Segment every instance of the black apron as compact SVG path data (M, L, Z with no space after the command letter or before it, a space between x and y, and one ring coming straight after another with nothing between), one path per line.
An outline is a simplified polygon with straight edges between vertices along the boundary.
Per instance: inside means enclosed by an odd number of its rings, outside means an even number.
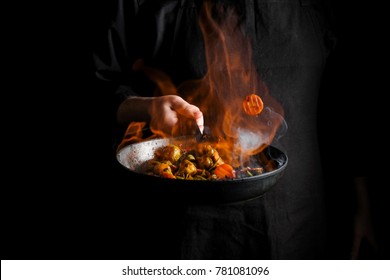
M128 205L117 210L132 227L124 233L117 234L119 239L126 239L122 255L126 258L171 259L324 259L326 230L323 179L317 135L317 102L322 75L331 43L323 11L319 1L297 0L250 0L236 5L244 27L252 42L254 63L262 78L268 86L270 93L284 108L284 117L288 127L285 134L279 141L288 154L289 162L284 175L277 185L262 197L250 201L227 205L214 205L194 206L169 204L156 198L133 197L129 189L134 183L120 166L113 181L126 188L128 194L124 196L118 195L118 200ZM175 83L198 78L205 74L204 46L198 22L201 1L119 1L115 19L109 30L108 45L96 51L97 77L119 86L114 96L114 111L123 99L131 95L151 95L153 86L145 79L132 73L131 67L135 59L141 56L148 65L162 70L170 76ZM116 139L113 151L120 140ZM123 127L117 135L123 135ZM114 166L119 164L113 159Z

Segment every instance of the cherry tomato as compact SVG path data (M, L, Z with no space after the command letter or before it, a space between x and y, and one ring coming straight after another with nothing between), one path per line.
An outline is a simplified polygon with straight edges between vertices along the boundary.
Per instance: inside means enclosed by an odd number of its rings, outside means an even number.
M263 109L263 102L259 95L254 94L250 94L245 97L242 104L244 110L246 114L251 115L256 115L260 114Z

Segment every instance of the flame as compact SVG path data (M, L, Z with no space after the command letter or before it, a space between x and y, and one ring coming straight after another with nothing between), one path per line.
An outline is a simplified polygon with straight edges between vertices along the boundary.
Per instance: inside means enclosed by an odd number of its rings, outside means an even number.
M189 102L199 107L205 116L205 126L208 127L213 138L225 139L217 143L217 149L223 153L226 161L236 165L245 161L252 155L259 153L266 147L271 144L279 128L284 121L283 116L283 108L270 94L267 86L258 73L252 59L251 39L241 31L239 20L234 9L223 5L213 5L210 1L205 1L200 12L199 24L203 35L205 46L205 54L207 65L207 73L202 79L186 81L177 87L166 74L157 69L149 68L139 60L132 68L137 71L143 71L155 83L160 94L180 94ZM246 114L242 106L243 101L248 94L256 94L262 98L264 105L264 109L259 115L253 116ZM130 124L128 131L134 133L134 129L143 129L140 125ZM160 131L153 131L154 136L172 137ZM142 137L138 131L131 140Z

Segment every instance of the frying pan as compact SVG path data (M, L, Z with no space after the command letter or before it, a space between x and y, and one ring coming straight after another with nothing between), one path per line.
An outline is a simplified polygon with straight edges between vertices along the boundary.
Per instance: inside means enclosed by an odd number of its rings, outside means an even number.
M127 145L117 151L117 161L132 175L130 180L136 180L148 195L166 197L186 203L197 204L224 204L244 201L256 198L261 196L271 189L283 174L288 162L287 155L280 150L273 146L269 146L262 151L268 159L273 161L276 167L272 170L256 176L225 180L208 181L172 179L144 174L138 171L140 165L154 157L154 153L158 148L169 144L184 145L184 147L191 147L191 145L196 145L197 141L196 137L187 137L165 138L153 139Z

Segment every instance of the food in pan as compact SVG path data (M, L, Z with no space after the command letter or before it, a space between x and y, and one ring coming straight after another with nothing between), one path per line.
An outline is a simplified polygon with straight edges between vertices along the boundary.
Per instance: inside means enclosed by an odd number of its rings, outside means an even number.
M249 167L238 169L233 168L233 166L225 162L221 157L217 149L208 143L202 143L191 149L186 149L179 145L171 144L166 145L159 148L154 152L154 157L142 164L140 168L142 173L167 178L189 180L223 180L240 178L258 175L264 173L264 168L262 167L251 168Z

